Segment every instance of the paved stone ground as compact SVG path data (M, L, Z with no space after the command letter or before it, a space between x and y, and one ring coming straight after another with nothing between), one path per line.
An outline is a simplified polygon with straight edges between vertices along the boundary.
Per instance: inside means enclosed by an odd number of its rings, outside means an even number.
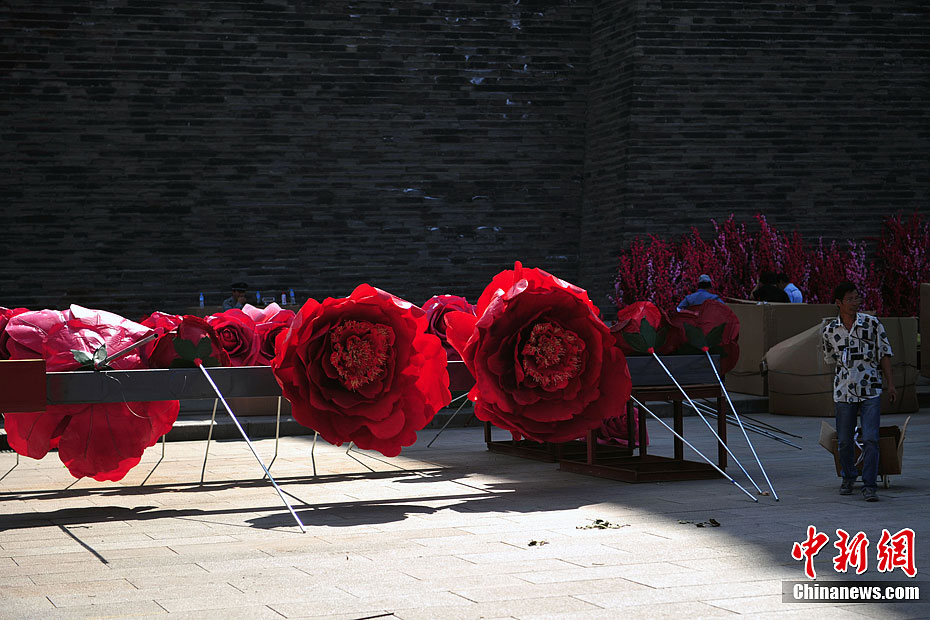
M930 618L930 583L922 590L922 603L796 604L781 602L782 580L803 580L802 564L790 558L792 542L803 540L809 524L830 535L830 544L815 558L818 577L836 578L831 562L836 527L869 535L869 569L860 579L905 578L899 569L889 575L877 572L875 547L883 527L893 533L908 526L917 532L917 582L930 567L930 409L911 418L904 447L904 470L874 504L840 495L831 456L817 444L821 418L753 415L800 436L801 451L754 435L754 442L782 501L762 496L757 504L725 480L631 484L558 471L557 465L487 452L480 427L448 429L430 448L425 447L436 431L423 431L420 442L393 459L318 443L315 452L317 476L313 478L309 437L284 437L272 470L308 528L302 535L242 441L214 442L203 486L199 482L205 442L169 442L166 457L141 487L162 451L156 446L121 484L73 481L54 454L39 462L25 459L0 480L0 619L136 618L253 620L289 618L443 620L490 618L585 620L652 618ZM710 454L716 449L699 419L686 418L686 435ZM731 428L731 445L761 486L765 485L737 429ZM655 423L649 425L654 453L671 454L671 437ZM267 463L274 451L274 439L255 442ZM0 475L15 464L15 454L0 454ZM620 528L584 529L598 518ZM901 424L905 416L885 416L883 424ZM720 527L697 527L713 518Z

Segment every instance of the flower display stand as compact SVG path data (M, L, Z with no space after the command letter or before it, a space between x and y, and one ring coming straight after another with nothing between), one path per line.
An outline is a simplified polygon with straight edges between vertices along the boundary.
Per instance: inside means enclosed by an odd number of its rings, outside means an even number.
M559 462L561 470L630 482L652 482L719 478L720 474L707 463L684 459L684 443L677 436L674 440L674 454L670 457L650 454L646 443L646 412L639 412L639 427L634 429L632 400L626 403L627 437L638 439L631 443L636 449L597 444L596 431L589 431L585 441L571 441L557 444L509 440L492 440L490 423L485 425L485 439L489 451L549 462ZM683 403L686 399L657 362L652 357L628 356L627 361L633 385L632 396L643 403L673 401L674 431L683 436ZM705 356L700 355L665 356L664 362L691 399L706 398L717 399L717 434L726 443L726 421L722 390ZM727 463L727 453L723 445L718 445L718 466L725 470ZM712 356L715 366L720 367L720 356Z
M684 444L678 437L674 437L674 453L672 457L649 454L646 439L646 415L639 413L639 429L633 429L633 406L632 401L627 404L628 437L638 433L636 443L638 455L618 455L603 450L604 446L599 446L591 430L588 435L587 450L583 459L566 456L559 460L560 470L631 482L658 482L720 478L721 474L705 462L686 460L684 456ZM683 436L683 403L685 399L676 386L650 386L638 387L633 386L632 396L643 403L673 401L673 427L676 433ZM726 443L726 416L724 412L722 391L719 384L693 384L682 386L692 400L700 398L715 398L717 405L717 434ZM727 465L727 453L723 445L718 444L717 462L720 469L725 470Z

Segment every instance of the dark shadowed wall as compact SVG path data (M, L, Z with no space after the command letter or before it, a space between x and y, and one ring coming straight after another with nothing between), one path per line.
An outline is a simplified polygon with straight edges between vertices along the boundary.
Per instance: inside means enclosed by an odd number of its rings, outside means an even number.
M194 305L201 290L210 304L220 304L233 278L268 293L294 287L298 297L344 295L365 281L420 304L435 292L477 295L494 274L519 259L573 279L577 276L590 18L590 2L389 2L377 0L354 2L153 2L149 0L86 2L11 0L0 7L2 193L4 230L0 244L0 305L46 306L74 302L134 313Z
M439 292L476 296L494 274L518 259L584 285L604 308L618 252L636 234L676 235L734 213L744 220L762 212L777 226L832 238L875 236L883 216L898 211L926 210L930 179L930 8L923 2L754 3L714 1L552 0L432 2L342 1L199 2L8 0L0 6L0 194L4 224L0 237L0 305L42 307L80 303L136 315L155 309L180 312L204 292L209 304L219 304L233 278L269 294L293 286L299 298L344 295L363 280L418 303Z
M759 212L784 231L800 230L808 240L877 237L884 217L898 211L930 213L930 4L923 2L763 2L682 0L596 1L592 33L592 79L587 134L581 284L606 295L616 267L616 255L632 236L683 234L695 225L702 233L711 233L710 218L724 219L731 213L747 223Z

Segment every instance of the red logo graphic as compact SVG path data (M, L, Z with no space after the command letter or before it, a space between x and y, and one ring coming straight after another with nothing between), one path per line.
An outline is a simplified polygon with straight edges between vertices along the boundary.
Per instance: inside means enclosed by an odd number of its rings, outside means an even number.
M905 528L892 535L884 528L877 546L878 566L879 572L890 572L899 567L909 577L914 577L917 573L914 557L915 543L915 532L909 528Z
M807 539L802 543L794 543L791 554L794 559L799 560L805 559L805 575L811 579L816 579L816 574L813 564L813 557L819 553L823 546L827 544L829 538L826 534L818 533L814 526L810 525L807 529Z
M842 529L836 529L838 539L833 545L840 551L833 559L834 568L837 573L846 573L849 565L853 565L856 569L856 574L862 574L867 570L868 564L867 548L869 545L869 541L865 533L860 531L851 540L848 533Z

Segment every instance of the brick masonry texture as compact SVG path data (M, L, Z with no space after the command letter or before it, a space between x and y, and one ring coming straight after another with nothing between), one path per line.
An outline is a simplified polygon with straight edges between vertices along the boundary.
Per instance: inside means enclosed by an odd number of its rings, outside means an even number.
M293 286L299 299L343 295L364 281L420 304L437 292L476 296L495 273L518 259L582 284L605 309L617 252L637 234L684 234L692 224L707 232L709 219L764 213L779 227L835 238L874 236L882 217L896 211L928 210L930 126L928 111L930 11L924 3L770 3L572 0L425 2L151 2L118 0L90 3L10 0L0 5L0 194L4 210L0 244L0 306L50 307L78 303L136 316L151 310L184 311L203 290L208 305L219 305L231 280L240 279L269 295Z

